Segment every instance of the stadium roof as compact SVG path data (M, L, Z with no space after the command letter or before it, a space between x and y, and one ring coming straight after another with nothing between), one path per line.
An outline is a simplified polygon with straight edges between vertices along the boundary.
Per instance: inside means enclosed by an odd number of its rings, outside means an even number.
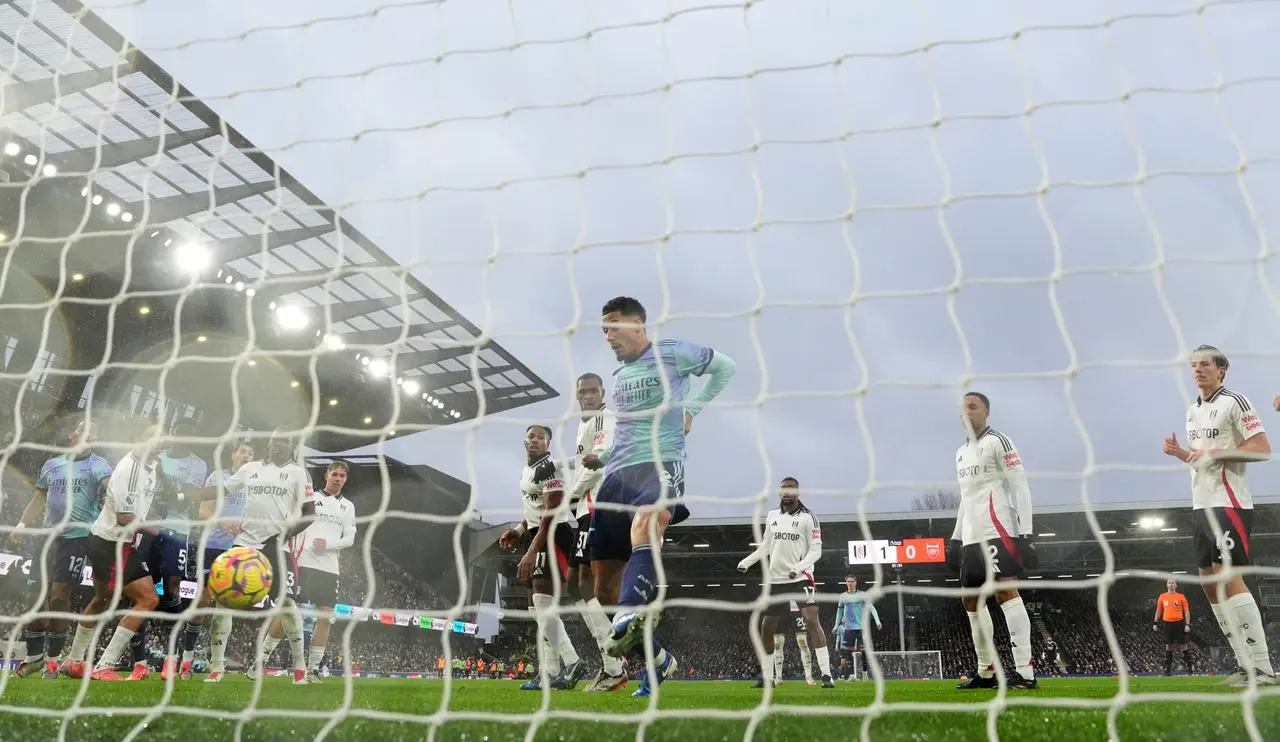
M460 414L418 422L445 423L478 414L477 382L489 413L555 397L555 390L436 295L174 79L98 17L73 0L18 0L0 3L0 54L8 80L0 92L0 122L8 134L6 156L24 158L33 183L81 174L80 209L89 213L82 230L92 236L108 231L143 256L168 255L161 247L195 245L210 252L209 286L244 294L239 301L257 306L256 317L268 317L281 306L307 315L326 352L347 351L353 376L359 375L357 352L391 366L386 376L412 380L425 408L455 410Z

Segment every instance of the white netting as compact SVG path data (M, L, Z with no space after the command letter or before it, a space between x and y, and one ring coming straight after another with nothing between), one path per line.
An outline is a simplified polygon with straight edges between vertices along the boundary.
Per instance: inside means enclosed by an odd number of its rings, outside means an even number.
M203 7L149 0L87 11L72 0L20 0L0 4L3 265L0 269L0 409L11 409L0 532L11 535L47 458L66 451L69 430L88 414L109 441L125 417L195 423L178 441L218 469L238 439L287 426L327 453L379 444L354 462L360 536L342 558L341 622L324 670L344 673L322 705L300 709L265 682L210 702L181 691L181 679L127 698L83 684L44 695L9 671L0 682L0 712L35 736L68 736L113 714L121 734L191 718L249 733L287 722L311 732L419 735L658 734L721 723L724 735L770 736L786 722L860 724L860 736L909 734L886 720L917 711L925 735L941 713L985 712L986 736L1029 736L1027 714L1106 713L1097 730L1117 738L1145 702L1175 700L1228 706L1252 740L1274 729L1257 694L1133 685L1110 606L1120 564L1094 511L1108 500L1186 501L1184 473L1159 461L1155 441L1177 427L1190 391L1182 363L1190 346L1211 341L1233 357L1232 384L1262 402L1275 361L1271 243L1277 187L1280 2L1255 1L1088 3L796 0L731 3L353 2L329 9L228 1ZM751 514L758 527L780 474L797 474L816 513L857 513L862 539L886 538L873 514L951 475L957 393L979 384L1029 461L1035 501L1083 511L1104 555L1083 580L1047 574L1023 587L1097 592L1095 619L1120 678L1105 690L1016 696L1004 687L977 707L942 690L918 696L885 678L944 676L972 647L872 652L873 693L815 699L766 690L761 701L670 688L672 707L638 699L633 707L506 688L471 699L458 678L544 662L506 583L511 569L490 547L500 523L516 519L517 438L529 424L553 424L560 453L577 420L567 392L583 371L605 372L614 361L597 334L599 305L619 293L644 300L657 335L700 341L738 359L739 375L692 433L688 490L695 517ZM753 580L716 593L733 575L689 577L662 565L665 640L686 631L695 650L735 635L758 602ZM0 552L8 656L17 657L51 586L31 565L60 554L49 529L29 528ZM351 672L433 676L426 702L381 696ZM889 584L876 563L869 599L957 597L953 585ZM697 676L748 676L756 665L697 670L722 660L710 652L681 664ZM240 619L231 655L252 659L255 621ZM819 566L831 585L844 576L840 544ZM821 585L822 624L827 625L835 591ZM422 459L462 479L399 465ZM1258 467L1255 489L1274 486L1274 473ZM502 627L489 649L470 638ZM152 645L182 642L166 628Z

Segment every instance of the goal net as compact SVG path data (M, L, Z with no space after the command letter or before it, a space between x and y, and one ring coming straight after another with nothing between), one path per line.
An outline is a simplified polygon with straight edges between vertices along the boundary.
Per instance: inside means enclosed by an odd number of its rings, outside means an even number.
M1069 728L1102 737L1280 738L1280 707L1265 689L1223 690L1236 655L1197 583L1184 467L1158 452L1197 394L1185 364L1191 347L1211 342L1231 357L1231 386L1265 411L1276 376L1274 247L1280 149L1280 2L1264 0L1074 2L825 0L631 2L370 0L335 3L1 0L0 13L0 466L0 725L6 737L443 739L830 738L1040 738ZM737 375L692 421L682 466L665 471L694 516L663 533L651 580L661 658L628 657L621 697L582 692L596 673L613 673L599 648L618 610L592 608L569 547L533 554L528 533L506 548L543 476L526 468L544 444L568 483L582 476L581 408L599 378L610 409L709 369L713 358L734 358ZM1074 531L1036 528L1042 567L1016 582L1028 607L1035 668L1079 677L956 695L977 664L957 577L941 563L954 518L957 397L972 388L989 396L993 424L1018 443L1040 523L1074 522ZM793 476L827 543L794 612L773 610L758 567L736 567L758 545L784 476ZM649 339L697 343L658 387L628 389L611 374L625 350L601 339L603 304L620 295L645 304ZM839 669L841 647L870 648L870 681L824 690L765 684L763 614ZM1246 583L1265 610L1280 600L1273 568L1275 467L1252 468L1257 513ZM245 570L232 570L220 592L250 605L233 611L209 598L207 568L234 544L266 549L279 601L264 601ZM832 632L855 541L866 551L853 576L879 615L855 643ZM1190 599L1190 632L1148 623L1167 577ZM1008 621L992 601L999 673L1012 672ZM244 492L282 497L281 512L244 511ZM656 692L631 698L651 672L672 672ZM1167 653L1196 676L1162 679ZM531 594L532 571L550 580L551 599ZM308 528L278 539L284 521Z
M878 669L879 676L887 680L940 679L943 675L941 651L917 650L918 651L876 652L869 655L861 652L854 653L853 669L855 678L861 680L875 677ZM875 670L871 669L874 663Z

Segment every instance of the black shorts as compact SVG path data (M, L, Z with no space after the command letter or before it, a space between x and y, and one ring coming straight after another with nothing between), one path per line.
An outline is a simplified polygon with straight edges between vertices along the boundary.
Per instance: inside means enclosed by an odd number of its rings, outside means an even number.
M187 577L188 567L187 535L167 530L162 530L149 539L150 543L148 561L153 577L160 579L170 577Z
M92 571L95 584L106 584L107 588L114 590L118 584L123 586L144 578L151 578L151 571L148 564L146 550L137 548L136 544L142 543L141 534L137 534L133 541L127 542L110 541L94 535L88 536L87 559Z
M993 579L1022 579L1024 571L1012 540L999 539L984 543L964 544L961 557L960 580L961 586L967 588L979 587L986 583L988 576L988 559L990 563L990 574Z
M570 557L573 553L575 544L574 528L568 523L562 522L555 525L552 537L548 544L550 548L540 552L536 557L531 579L552 581L551 564L557 569L562 586L567 579ZM539 529L535 528L526 532L518 549L519 553L524 554L532 543Z
M40 547L32 560L32 565L29 579L37 584L47 579L52 584L67 584L79 587L82 581L87 557L88 537L67 538L60 537L54 539L46 552Z
M799 614L801 607L816 605L816 587L811 579L805 578L792 583L770 584L770 590L771 594L770 603L763 613L764 616L775 617L781 620L785 620L795 614L797 618L796 625L803 630L803 616ZM795 597L800 592L801 597Z
M1162 621L1160 627L1163 640L1166 645L1178 645L1187 643L1187 637L1185 629L1186 625L1184 621L1171 621L1173 622Z
M596 493L589 531L588 544L593 561L628 561L631 553L631 526L636 510L642 506L656 504L661 498L672 517L669 525L675 525L687 519L690 513L683 501L684 487L684 466L682 461L636 464L607 472Z
M1230 563L1234 566L1245 566L1251 564L1250 543L1253 514L1251 509L1221 508L1210 508L1195 511L1193 529L1193 547L1198 559L1198 567L1206 569L1217 563L1225 563L1224 554L1230 554ZM1215 519L1221 532L1221 542L1216 535L1211 518Z
M296 568L292 554L286 545L282 544L278 537L274 536L267 540L259 551L265 556L272 566L273 583L271 593L271 602L277 605L286 597L296 597L297 591L297 581Z
M840 632L839 643L838 647L840 651L851 654L860 651L862 636L862 631L857 629L846 629Z
M337 604L338 586L338 575L314 568L298 567L298 602L303 603L310 603L323 608L331 608Z
M571 562L573 566L589 565L591 561L590 554L590 549L587 542L589 534L591 519L591 515L587 514L578 519L577 524L576 537L576 547L573 553Z

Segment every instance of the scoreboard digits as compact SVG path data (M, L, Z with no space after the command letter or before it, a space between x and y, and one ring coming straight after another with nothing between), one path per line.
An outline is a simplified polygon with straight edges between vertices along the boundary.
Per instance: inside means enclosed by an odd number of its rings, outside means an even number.
M945 562L945 540L941 538L920 538L918 539L857 541L848 541L849 565L892 564L924 564Z

